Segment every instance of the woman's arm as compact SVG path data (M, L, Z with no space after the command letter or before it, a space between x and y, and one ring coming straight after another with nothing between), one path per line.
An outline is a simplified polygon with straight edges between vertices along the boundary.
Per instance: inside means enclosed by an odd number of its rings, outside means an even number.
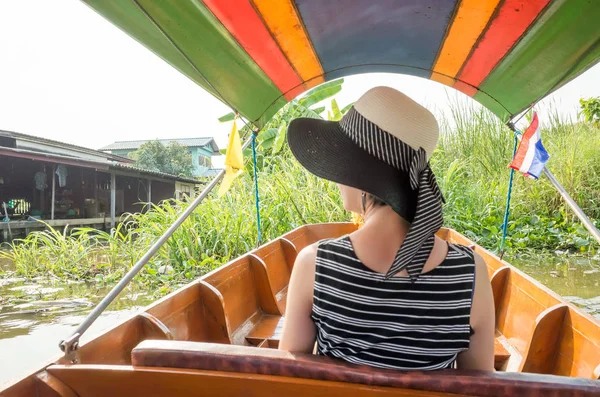
M311 318L316 263L317 245L313 244L304 248L298 255L295 262L291 276L288 289L285 318L282 336L279 345L279 349L297 353L312 353L315 344L316 332L315 326Z
M458 355L457 362L458 369L473 369L494 371L494 344L495 322L495 311L492 288L488 275L486 264L476 252L474 255L476 268L475 285L475 290L471 310L470 323L475 333L470 337L470 345L468 350Z

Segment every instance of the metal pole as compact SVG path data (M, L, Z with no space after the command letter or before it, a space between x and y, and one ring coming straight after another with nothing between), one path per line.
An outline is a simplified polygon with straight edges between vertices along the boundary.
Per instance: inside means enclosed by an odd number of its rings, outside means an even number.
M591 233L598 243L600 243L600 231L595 226L593 222L587 217L583 211L571 197L550 171L546 168L544 168L544 173L557 190L562 197L589 232Z
M191 214L196 208L218 183L225 173L223 168L219 173L202 192L185 210L163 234L149 249L142 257L119 282L92 311L87 317L68 338L60 342L59 346L65 354L65 358L75 362L75 352L78 348L78 341L83 334L110 304L122 291L133 278L147 263L162 246ZM242 151L250 144L251 138L242 145Z
M111 172L111 180L110 184L111 190L111 203L110 212L111 229L115 229L116 219L116 176L114 172ZM112 231L111 234L112 236Z
M55 216L55 207L56 187L56 168L54 165L52 168L52 179L51 200L51 220L54 220Z
M148 185L147 196L148 205L149 204L152 202L152 181L153 180L149 179L147 181Z

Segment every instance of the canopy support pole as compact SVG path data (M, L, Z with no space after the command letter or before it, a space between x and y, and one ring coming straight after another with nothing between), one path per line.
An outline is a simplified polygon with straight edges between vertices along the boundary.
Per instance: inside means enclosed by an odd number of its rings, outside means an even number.
M549 170L545 166L543 172L567 204L579 219L584 226L591 234L600 245L600 231L578 205L564 188ZM516 129L513 122L510 122L506 125L516 134L521 134Z
M257 132L253 131L251 138L252 143L253 159L254 178L255 192L255 201L257 221L257 246L260 246L262 243L261 222L259 202L258 182L257 167L256 142Z
M588 230L600 245L600 231L588 217L554 176L547 168L544 168L544 173L549 180L567 204L573 211L587 230Z
M135 264L119 282L101 301L67 339L63 340L59 343L59 347L64 353L65 358L71 362L78 362L78 355L79 341L81 337L100 315L113 301L123 290L134 277L149 261L164 244L192 213L217 184L225 174L225 168L218 173L218 174L206 187L197 198L193 200L190 204L183 212L169 227ZM242 147L242 151L249 146L250 140L247 140Z

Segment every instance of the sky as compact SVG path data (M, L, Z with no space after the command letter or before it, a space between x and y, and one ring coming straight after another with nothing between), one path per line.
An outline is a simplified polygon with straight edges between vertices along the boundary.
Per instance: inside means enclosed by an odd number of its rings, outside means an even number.
M217 118L229 112L228 108L190 80L104 19L78 0L0 0L0 129L24 133L96 149L119 140L214 136L220 147L225 147L231 126L219 123ZM350 103L371 87L385 85L399 89L420 103L441 112L447 111L449 98L466 96L438 83L410 76L384 74L348 76L337 99L340 106ZM538 106L538 110L552 106L565 116L577 117L578 101L581 97L600 96L600 64L549 96Z

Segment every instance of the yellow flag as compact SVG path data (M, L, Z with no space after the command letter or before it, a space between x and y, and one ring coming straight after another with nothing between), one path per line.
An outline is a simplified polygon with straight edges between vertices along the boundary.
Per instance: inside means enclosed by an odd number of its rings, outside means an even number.
M220 186L218 194L219 196L223 196L228 191L232 184L234 179L243 172L244 168L243 161L243 157L241 141L237 130L236 119L234 119L231 133L229 137L229 142L227 148L224 162L226 171L224 178Z

